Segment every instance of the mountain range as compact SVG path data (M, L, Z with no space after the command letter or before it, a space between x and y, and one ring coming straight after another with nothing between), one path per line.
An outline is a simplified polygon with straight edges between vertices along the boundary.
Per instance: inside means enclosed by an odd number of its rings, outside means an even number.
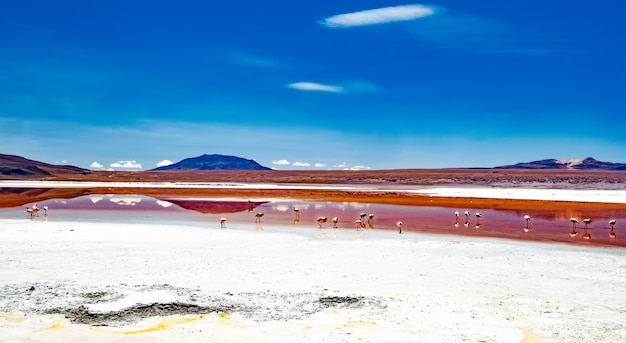
M0 154L0 179L45 179L60 176L66 179L79 176L92 174L97 172L69 165L55 165L32 160L13 155ZM205 155L185 159L173 164L153 169L146 172L173 171L202 171L211 170L232 171L237 170L241 171L254 170L272 170L270 168L263 166L252 160L231 156L215 154ZM566 160L548 159L483 169L507 169L530 170L597 170L620 171L626 170L626 164L600 161L590 157L582 160Z
M616 163L599 161L590 157L582 160L578 159L562 160L548 159L530 162L520 163L512 165L499 166L492 169L551 169L574 170L626 170L626 163Z
M68 165L55 165L32 160L14 155L0 154L0 176L23 178L35 177L39 178L46 177L51 177L59 174L70 175L86 175L91 173L90 170Z

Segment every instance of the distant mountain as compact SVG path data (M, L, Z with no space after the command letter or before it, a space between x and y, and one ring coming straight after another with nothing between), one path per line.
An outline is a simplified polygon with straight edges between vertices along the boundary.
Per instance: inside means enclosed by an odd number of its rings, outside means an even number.
M53 165L28 159L14 155L0 154L0 178L9 178L26 179L50 177L62 174L66 175L71 174L83 175L90 174L90 170L68 165Z
M254 161L238 157L215 154L209 155L204 155L192 158L188 158L176 163L166 166L159 167L151 170L158 171L185 170L272 170L270 168L263 166Z
M626 170L626 164L622 163L602 162L590 157L583 160L576 159L564 160L548 159L530 162L495 167L494 169L554 169L577 170Z

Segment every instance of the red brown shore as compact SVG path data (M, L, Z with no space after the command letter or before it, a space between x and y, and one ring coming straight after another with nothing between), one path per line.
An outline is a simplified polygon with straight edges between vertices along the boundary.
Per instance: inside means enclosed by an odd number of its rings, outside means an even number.
M587 202L499 199L476 198L471 195L471 187L513 187L559 189L588 189L593 190L608 189L617 190L626 188L626 172L608 171L538 170L451 169L339 171L215 171L156 172L152 171L130 172L97 171L87 175L59 175L45 180L133 182L172 182L251 183L333 185L413 186L435 186L468 187L468 195L461 197L433 197L398 191L303 189L264 189L200 188L113 188L55 189L1 189L0 207L15 207L54 198L72 198L83 195L96 194L128 194L152 196L157 198L180 196L188 197L257 199L262 198L279 198L314 201L349 202L426 207L439 207L474 211L495 210L513 211L517 213L555 213L565 221L571 217L611 218L626 212L626 204ZM504 238L542 241L547 239L515 234L499 235ZM591 241L581 242L575 240L575 244L606 246L604 243ZM439 232L442 230L420 226L419 232ZM459 235L488 235L488 232L478 233L466 233L459 231ZM556 238L548 240L572 243L566 239ZM626 246L621 240L611 246Z

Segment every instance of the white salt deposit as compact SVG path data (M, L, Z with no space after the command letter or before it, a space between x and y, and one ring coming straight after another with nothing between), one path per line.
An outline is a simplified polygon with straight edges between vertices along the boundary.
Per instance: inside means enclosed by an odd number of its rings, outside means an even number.
M385 188L384 186L342 185L279 184L225 183L216 183L146 182L94 182L50 181L31 181L5 180L0 182L0 187L15 188L90 188L101 187L128 188L199 188L262 189L282 189L286 190L303 189L348 190L393 192L403 192L446 197L469 197L482 198L505 199L545 200L558 201L595 202L610 203L626 203L626 189L607 190L573 189L553 189L490 187L438 187L416 186L402 186L394 188Z
M363 231L266 226L262 232L251 230L248 224L229 222L229 228L147 224L115 224L17 220L0 220L0 342L74 342L148 342L261 341L284 342L305 341L322 342L355 341L378 342L519 342L523 340L547 342L617 342L626 340L626 250L582 247L439 235L403 234L387 231ZM110 322L104 327L70 322L59 309L77 309L81 306L94 313L116 312L151 303L181 303L224 308L204 315L153 315ZM324 305L323 299L338 300Z

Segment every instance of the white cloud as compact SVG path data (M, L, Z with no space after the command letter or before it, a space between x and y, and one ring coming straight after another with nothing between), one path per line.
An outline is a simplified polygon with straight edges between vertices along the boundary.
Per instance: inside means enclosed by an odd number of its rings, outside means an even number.
M318 91L336 93L342 93L344 90L344 88L339 86L321 84L317 83L309 82L295 82L286 86L289 88L306 91Z
M371 169L371 167L362 165L355 165L350 168L350 170L367 170Z
M104 166L99 163L95 161L90 165L90 168L96 169L100 169L104 167Z
M318 168L321 168L326 167L326 164L320 163L315 163L315 164L314 166Z
M302 167L306 167L310 166L310 163L306 162L301 162L297 161L292 164L293 166Z
M347 168L347 164L346 162L342 162L341 164L333 166L333 167L338 168Z
M111 163L110 166L112 168L136 169L141 169L142 165L134 160L124 160L113 163Z
M325 26L335 28L340 28L356 26L370 25L412 20L432 15L436 12L433 8L421 5L405 5L399 6L381 8L336 15L326 18L320 23Z
M167 166L173 164L173 162L169 160L163 160L161 161L156 164L158 166L156 167Z
M283 159L283 160L272 161L272 164L281 165L290 165L291 163L287 160Z

